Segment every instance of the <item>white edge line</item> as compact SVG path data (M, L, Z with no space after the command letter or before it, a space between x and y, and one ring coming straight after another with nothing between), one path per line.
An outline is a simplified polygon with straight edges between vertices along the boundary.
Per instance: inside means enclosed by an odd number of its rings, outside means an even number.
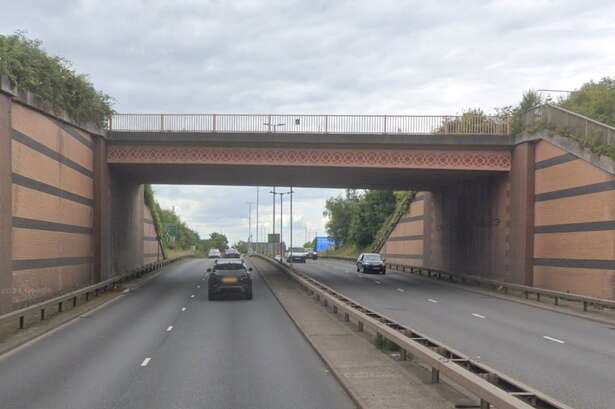
M558 343L563 344L565 343L565 341L555 338L548 336L543 336L544 339Z
M145 358L141 364L141 367L146 367L149 363L152 360L150 359L152 358L148 357L146 358Z

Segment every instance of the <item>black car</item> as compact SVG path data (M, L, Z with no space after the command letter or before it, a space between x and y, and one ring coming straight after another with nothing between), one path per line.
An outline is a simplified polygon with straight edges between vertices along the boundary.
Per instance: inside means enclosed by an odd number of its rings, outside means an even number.
M208 299L213 300L224 294L231 294L233 293L243 295L247 299L252 299L252 279L250 274L251 268L247 268L242 259L217 259L212 269L211 267L206 270L210 273L208 279Z
M385 260L379 254L375 253L363 253L358 257L356 264L357 272L366 273L371 273L386 274L386 269Z

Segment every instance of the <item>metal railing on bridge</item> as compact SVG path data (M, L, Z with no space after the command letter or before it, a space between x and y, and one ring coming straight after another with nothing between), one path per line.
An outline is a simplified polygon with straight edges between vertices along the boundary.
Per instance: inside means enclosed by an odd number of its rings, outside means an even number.
M109 118L108 127L110 131L121 132L167 132L190 133L268 133L315 134L377 134L392 135L396 134L421 135L510 135L510 118L506 116L492 116L477 114L451 115L357 115L247 114L115 114Z
M615 128L577 113L565 109L555 105L545 104L534 108L525 114L524 122L526 126L534 126L548 128L556 128L558 131L566 133L575 138L587 138L592 142L604 145L611 145L615 146Z

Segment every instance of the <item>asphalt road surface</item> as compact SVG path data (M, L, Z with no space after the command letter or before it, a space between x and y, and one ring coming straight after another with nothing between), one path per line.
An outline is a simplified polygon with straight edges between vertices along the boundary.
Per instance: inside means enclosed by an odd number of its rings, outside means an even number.
M358 274L353 263L333 260L320 260L293 265L298 269L360 303L444 343L575 408L584 409L615 409L615 327L478 293L401 273L389 272L385 275Z
M256 272L254 274L254 299L250 301L234 300L208 302L206 283L203 279L208 260L189 260L167 266L164 273L141 288L21 349L0 358L0 409L109 408L185 409L198 408L261 408L266 409L285 408L354 408L350 399L292 323Z

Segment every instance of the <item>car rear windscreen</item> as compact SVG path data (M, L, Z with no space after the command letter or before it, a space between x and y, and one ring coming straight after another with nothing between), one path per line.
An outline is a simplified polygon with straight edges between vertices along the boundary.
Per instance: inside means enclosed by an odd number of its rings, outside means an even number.
M215 266L215 270L237 270L244 269L244 268L243 264L239 263L222 263L220 264L216 264Z

